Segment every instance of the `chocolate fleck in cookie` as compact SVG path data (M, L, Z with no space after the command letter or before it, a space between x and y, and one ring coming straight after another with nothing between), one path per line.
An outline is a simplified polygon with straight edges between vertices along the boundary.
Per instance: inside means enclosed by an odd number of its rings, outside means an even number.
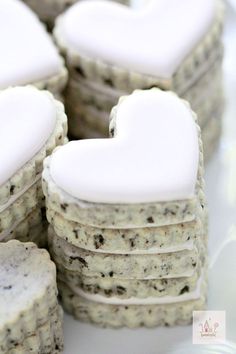
M0 243L0 349L1 353L6 354L10 352L15 353L16 348L28 348L29 343L34 343L39 346L34 348L35 352L40 352L40 348L46 348L50 343L51 349L57 340L62 350L62 314L57 299L56 271L55 266L51 260L47 251L38 249L33 243L21 243L15 239L6 243ZM49 337L44 333L50 329L50 333L55 335ZM50 353L50 351L45 351L45 353Z
M55 95L60 96L67 82L67 70L61 57L51 37L37 17L22 1L17 0L0 1L0 32L4 33L4 37L1 41L0 81L0 89L4 89L10 86L15 86L31 84L41 89L45 89L50 91Z
M4 90L0 92L0 139L1 143L0 162L1 167L0 182L0 241L4 240L7 235L15 233L14 229L22 222L26 221L28 217L35 208L40 209L44 207L44 199L41 186L41 176L43 161L45 157L51 153L56 146L64 144L67 140L66 136L67 132L67 120L62 103L58 102L53 98L52 94L46 91L40 91L31 85L26 87L17 87ZM43 215L41 215L41 224L43 219Z
M107 136L108 130L108 118L110 110L116 103L119 97L131 93L136 89L148 89L156 87L166 90L173 90L181 97L189 101L194 111L198 114L200 127L204 130L205 124L215 118L212 114L212 108L216 109L219 105L223 106L222 61L223 56L222 31L224 20L224 7L222 2L218 0L205 1L201 0L183 0L180 5L178 1L164 0L159 1L151 0L147 5L140 9L120 7L110 2L78 2L57 18L54 34L56 40L66 60L69 71L69 83L66 94L66 106L70 115L69 128L70 136L87 138ZM216 144L210 140L203 140L206 150L212 153ZM217 118L221 124L222 111ZM214 137L214 141L219 140L217 132Z

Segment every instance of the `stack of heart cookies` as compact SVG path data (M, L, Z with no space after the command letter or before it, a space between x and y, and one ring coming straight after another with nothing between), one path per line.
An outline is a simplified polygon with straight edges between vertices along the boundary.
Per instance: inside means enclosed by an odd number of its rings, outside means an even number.
M110 126L111 139L94 139L71 142L62 147L57 148L53 154L44 161L43 190L46 197L47 217L50 223L49 236L49 250L58 270L58 279L59 289L64 307L78 319L112 327L126 326L130 327L183 324L190 323L193 310L200 310L204 308L206 299L206 272L207 212L204 192L202 147L199 128L196 122L196 117L187 103L170 92L166 92L156 89L135 92L131 95L121 98L118 105L112 110Z
M77 2L79 0L39 0L41 1L35 0L24 0L25 4L26 3L37 13L41 20L48 24L50 27L53 26L54 21L57 16L70 6ZM129 5L129 0L112 0L123 4Z
M1 47L0 70L0 90L13 86L25 85L30 84L35 86L40 89L45 89L50 91L57 97L61 99L62 92L67 82L67 70L65 67L64 62L57 49L51 37L47 32L44 26L33 12L21 0L5 0L0 2L0 31L1 37L0 41Z
M153 87L158 87L164 90L172 90L191 103L192 108L198 114L206 158L210 156L219 138L221 130L221 120L223 109L223 100L221 71L223 52L221 38L224 14L222 3L218 0L188 0L180 1L152 0L145 8L136 10L115 4L104 2L79 3L73 6L58 18L54 32L55 38L62 52L65 56L70 75L66 98L66 102L69 118L69 132L72 137L106 137L108 133L109 112L121 96L132 92L136 89L147 89Z
M48 254L45 250L40 250L32 243L22 243L16 240L13 240L6 243L0 243L0 349L0 354L30 354L28 353L57 354L62 353L63 345L62 320L62 310L58 303L57 296L56 269Z
M52 94L46 91L40 91L31 85L26 87L17 87L4 90L0 92L0 203L0 242L15 238L24 241L34 241L40 246L44 246L45 242L45 234L44 199L41 184L41 176L44 158L51 153L56 146L61 145L66 141L67 127L67 120L62 103L58 102L53 98Z

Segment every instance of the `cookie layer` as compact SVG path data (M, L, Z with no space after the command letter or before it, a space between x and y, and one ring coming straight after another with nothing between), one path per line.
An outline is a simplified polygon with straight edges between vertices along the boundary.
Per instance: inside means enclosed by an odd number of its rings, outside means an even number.
M53 227L57 235L66 241L78 247L97 252L117 253L142 252L166 252L177 251L186 248L191 248L194 241L202 235L204 226L200 218L206 218L206 214L198 217L198 219L190 222L162 227L127 229L105 229L92 227L80 224L69 220L52 209L47 209L47 217L49 222Z
M171 253L165 253L142 255L131 255L133 254L123 255L111 254L91 252L74 246L68 243L56 235L51 227L49 229L49 247L51 255L55 262L61 264L69 270L81 272L81 275L97 277L111 277L129 279L145 279L169 278L191 276L200 264L205 264L206 250L203 242L199 241L192 250L182 251Z
M1 272L0 282L0 341L2 348L9 348L9 343L22 342L24 338L34 334L38 327L42 325L48 321L58 305L57 300L56 269L47 252L41 249L37 249L36 245L32 243L21 243L18 241L14 240L6 243L0 243L0 274Z
M73 292L63 283L59 282L59 289L63 305L68 312L72 314L76 318L82 321L88 322L92 322L103 327L119 327L126 326L130 328L134 328L139 326L152 327L160 325L162 326L185 325L190 324L192 319L192 311L204 310L206 305L206 300L204 295L205 291L203 290L202 298L177 304L161 305L137 306L133 305L127 306L111 305L107 305L95 302L89 301Z

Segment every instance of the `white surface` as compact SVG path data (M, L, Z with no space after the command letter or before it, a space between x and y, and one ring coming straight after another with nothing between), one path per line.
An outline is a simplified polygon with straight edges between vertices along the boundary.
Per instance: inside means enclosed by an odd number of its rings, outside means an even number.
M33 12L20 1L16 0L0 0L0 46L1 50L0 61L0 89L12 86L21 85L43 80L58 74L62 67L62 63L55 46L49 37L45 29Z
M228 341L236 342L236 211L236 96L236 16L230 11L225 37L226 51L225 67L226 93L227 104L225 118L225 125L221 145L208 166L206 172L207 194L209 202L210 216L210 224L209 247L211 266L209 274L209 310L226 310L226 337ZM132 330L124 329L118 330L102 329L73 320L71 316L65 315L65 354L196 354L236 354L236 345L215 346L191 345L192 327L186 327L143 329Z
M0 179L0 186L4 183L11 177L26 163L33 158L34 155L39 152L50 136L55 126L56 120L56 108L51 98L46 94L32 87L26 87L22 88L13 88L0 92L0 164L1 168Z
M50 162L50 174L55 183L70 195L81 200L100 203L141 203L190 199L194 197L197 177L199 152L197 128L195 124L193 115L189 107L174 94L156 89L148 91L136 91L120 103L117 110L115 137L110 139L90 139L71 142L57 150L52 156Z
M214 19L216 4L215 0L154 0L143 10L134 10L116 3L100 1L92 2L78 2L63 15L59 24L59 32L67 46L77 51L82 55L103 60L131 70L164 78L170 78L184 59L191 51L207 32Z

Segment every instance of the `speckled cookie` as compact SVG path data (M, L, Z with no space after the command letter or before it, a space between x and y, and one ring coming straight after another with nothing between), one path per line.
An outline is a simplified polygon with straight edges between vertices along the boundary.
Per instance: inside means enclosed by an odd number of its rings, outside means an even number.
M142 326L148 327L161 326L186 325L191 323L192 319L192 311L204 310L206 306L205 289L202 290L202 294L199 299L170 304L160 305L111 305L87 300L71 291L68 286L61 282L58 284L63 305L68 312L72 314L76 318L82 321L91 322L103 327L113 327L115 328L125 326L131 328Z
M29 353L36 354L61 354L63 351L63 331L62 326L63 312L60 307L52 314L50 319L48 322L37 328L36 332L28 337L26 337L22 343L12 343L13 347L9 350L5 352L6 351L0 353L5 354L24 354Z
M196 269L193 275L188 277L153 279L123 279L114 277L112 272L110 272L109 276L97 277L84 276L78 271L72 271L57 263L57 269L58 271L57 276L59 280L69 285L76 291L81 289L83 292L96 295L96 294L108 297L108 298L114 296L123 299L131 298L131 297L143 299L147 297L179 296L185 293L192 293L196 288L201 272L200 268Z
M19 344L23 342L25 338L34 335L38 328L48 322L58 308L57 296L56 269L48 254L45 250L38 249L34 243L22 243L16 240L13 240L6 243L0 243L0 339L0 344L1 352L6 352L12 348L15 343Z
M51 227L49 229L49 247L51 256L55 263L63 265L66 269L79 272L83 275L97 277L109 277L111 276L117 278L132 279L149 278L153 279L160 278L171 278L176 277L191 276L197 267L205 263L206 253L205 246L202 241L196 242L193 249L167 253L145 254L134 255L132 254L112 254L91 252L74 246L68 243L56 235Z
M150 250L159 250L159 252L167 252L169 249L174 248L178 249L189 248L195 240L206 235L202 235L205 228L201 219L206 219L207 215L206 211L202 213L204 215L198 215L196 220L189 222L178 224L168 225L163 227L159 227L127 229L109 229L92 227L71 221L52 209L47 209L47 217L49 222L53 227L57 235L66 241L78 247L97 252L120 253L145 251Z

